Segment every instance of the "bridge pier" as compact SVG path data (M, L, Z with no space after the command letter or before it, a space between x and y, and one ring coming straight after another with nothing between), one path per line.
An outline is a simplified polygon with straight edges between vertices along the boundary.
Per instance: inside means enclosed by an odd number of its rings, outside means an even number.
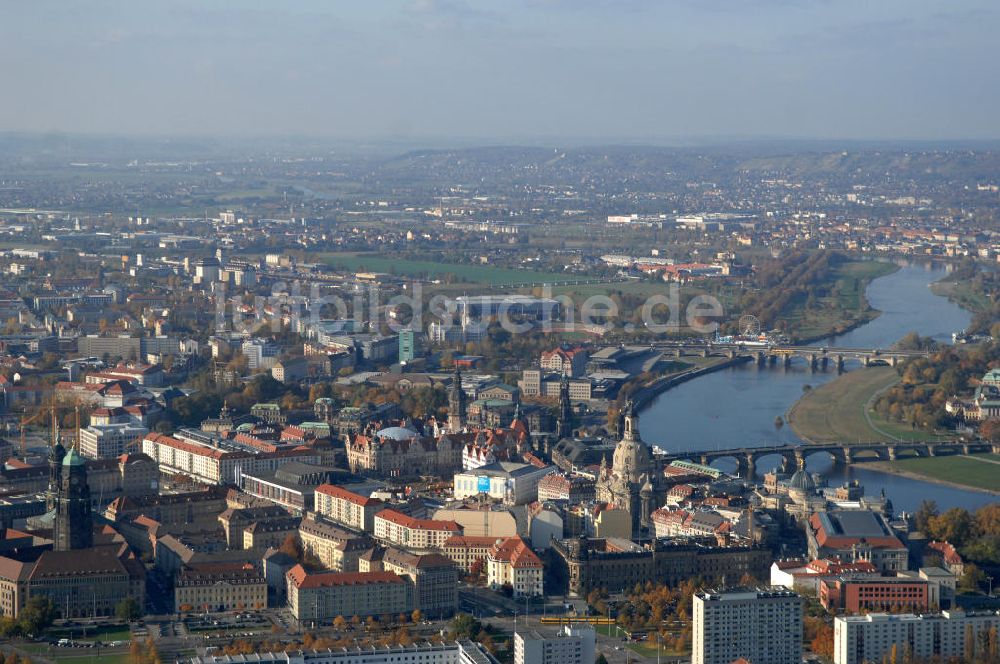
M782 358L783 366L785 368L787 368L791 366L792 360L791 355L789 354L784 354Z
M853 458L850 446L843 446L843 453L844 461L845 465L849 465L853 463Z
M678 347L679 348L676 348L674 352L674 356L678 358L683 357L684 352L682 348Z
M734 349L730 349L728 355L729 359L736 359L737 355L737 351Z
M772 365L776 364L777 360L778 359L776 355L769 355L768 358L768 362Z
M844 359L843 355L838 355L836 359L836 366L838 373L843 373L845 368Z
M890 364L892 367L896 367L898 363L899 359L898 356L893 355L890 360Z
M748 480L753 481L756 475L756 467L754 458L752 453L747 453L745 461L744 466L746 470L746 474L744 475Z
M707 454L702 454L700 457L700 464L706 466L710 465L709 459Z
M818 358L816 354L812 354L810 357L810 367L813 372L817 371L818 367Z
M710 354L710 349L706 348L702 350L702 357L704 358L708 358Z
M763 367L766 363L766 355L762 352L759 351L756 358L758 367Z
M895 446L887 446L887 450L889 461L893 461L897 460L897 451Z
M828 367L829 359L829 358L824 355L821 359L821 367L823 371L826 371Z

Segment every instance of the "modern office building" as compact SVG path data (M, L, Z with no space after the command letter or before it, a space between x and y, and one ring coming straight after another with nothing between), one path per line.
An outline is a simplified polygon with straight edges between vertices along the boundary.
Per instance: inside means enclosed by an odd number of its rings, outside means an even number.
M412 329L404 329L399 334L399 343L398 358L401 363L405 363L410 362L417 358L422 356L423 352L422 345L423 337L420 332Z
M1000 629L1000 612L970 613L958 610L925 615L872 613L867 615L836 617L834 624L834 664L860 664L867 661L876 662L890 656L894 646L898 660L904 661L908 658L924 660L947 661L954 658L970 661L988 654L991 630L994 643L996 631Z
M694 625L691 664L729 664L740 659L759 664L797 664L801 663L803 624L802 617L803 609L801 596L791 591L779 590L734 588L729 590L699 592L694 595L693 612Z
M595 661L595 631L592 625L566 625L554 636L544 636L535 631L514 633L514 664L589 664Z

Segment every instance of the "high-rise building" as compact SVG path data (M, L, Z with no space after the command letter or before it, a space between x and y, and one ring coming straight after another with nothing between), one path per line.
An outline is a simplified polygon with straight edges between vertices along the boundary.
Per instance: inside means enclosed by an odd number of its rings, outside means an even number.
M691 664L728 664L742 658L756 664L798 664L801 660L803 627L802 614L803 610L801 597L792 591L736 588L722 591L705 591L694 594L693 612L694 624Z
M589 625L565 625L556 636L544 636L535 631L514 633L514 664L590 664L595 661L595 629Z
M405 329L399 332L399 349L398 354L400 363L410 362L422 355L422 334L418 331L411 329Z

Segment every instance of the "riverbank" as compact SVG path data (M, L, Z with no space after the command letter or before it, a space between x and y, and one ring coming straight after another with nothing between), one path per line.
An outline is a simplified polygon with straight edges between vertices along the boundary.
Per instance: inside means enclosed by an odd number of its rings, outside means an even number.
M915 480L993 495L1000 495L1000 461L987 459L996 455L973 455L968 457L960 456L950 456L927 458L913 458L887 462L882 461L866 463L864 467Z
M752 359L746 355L731 359L713 358L709 360L710 364L654 379L635 392L631 396L637 410L641 411L656 397L668 390L695 378L748 362Z
M899 265L883 261L863 260L850 260L837 266L826 285L831 294L820 298L816 309L785 312L785 318L789 327L795 330L793 341L800 344L812 343L831 336L845 334L871 322L880 316L882 312L872 307L867 297L867 288L874 280L892 274L900 269Z
M873 422L869 411L871 403L878 394L894 385L900 377L892 367L870 367L856 369L838 377L832 381L808 391L790 407L785 416L786 422L799 437L808 443L820 443L854 441L890 442L896 439L892 432L886 431Z
M970 312L975 313L989 309L991 304L987 295L974 289L967 282L952 280L949 276L935 282L929 286L935 295L945 297Z

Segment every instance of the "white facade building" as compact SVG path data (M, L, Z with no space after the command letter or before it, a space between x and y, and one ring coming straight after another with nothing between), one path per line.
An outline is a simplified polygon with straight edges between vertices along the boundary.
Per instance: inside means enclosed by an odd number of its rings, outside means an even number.
M566 625L559 632L557 636L547 637L535 632L514 632L514 664L590 664L595 661L595 631L592 625Z
M464 640L457 642L431 645L425 644L403 647L381 648L349 648L320 651L286 653L282 652L257 653L249 655L213 656L196 657L191 660L192 664L497 664L497 660L478 644L471 641Z
M150 431L145 427L130 423L114 423L103 425L93 425L80 430L80 452L82 456L94 459L104 459L115 458L127 452L126 447L133 442L138 447L139 441Z
M802 615L803 609L801 596L793 592L781 590L734 589L727 591L705 591L694 594L693 611L694 625L691 664L730 664L737 659L744 658L755 664L801 664L803 626Z
M460 500L472 496L484 494L507 505L520 505L536 501L538 493L538 485L542 478L558 470L555 466L546 466L541 468L528 464L509 462L495 462L457 474L453 478L454 498Z
M903 661L907 654L918 659L947 661L952 658L964 658L967 651L973 652L976 657L985 656L984 647L988 647L990 630L1000 630L1000 612L968 614L961 609L919 616L911 614L877 614L837 617L834 623L834 664L860 664L866 661L880 661L891 653L895 645L899 661Z

